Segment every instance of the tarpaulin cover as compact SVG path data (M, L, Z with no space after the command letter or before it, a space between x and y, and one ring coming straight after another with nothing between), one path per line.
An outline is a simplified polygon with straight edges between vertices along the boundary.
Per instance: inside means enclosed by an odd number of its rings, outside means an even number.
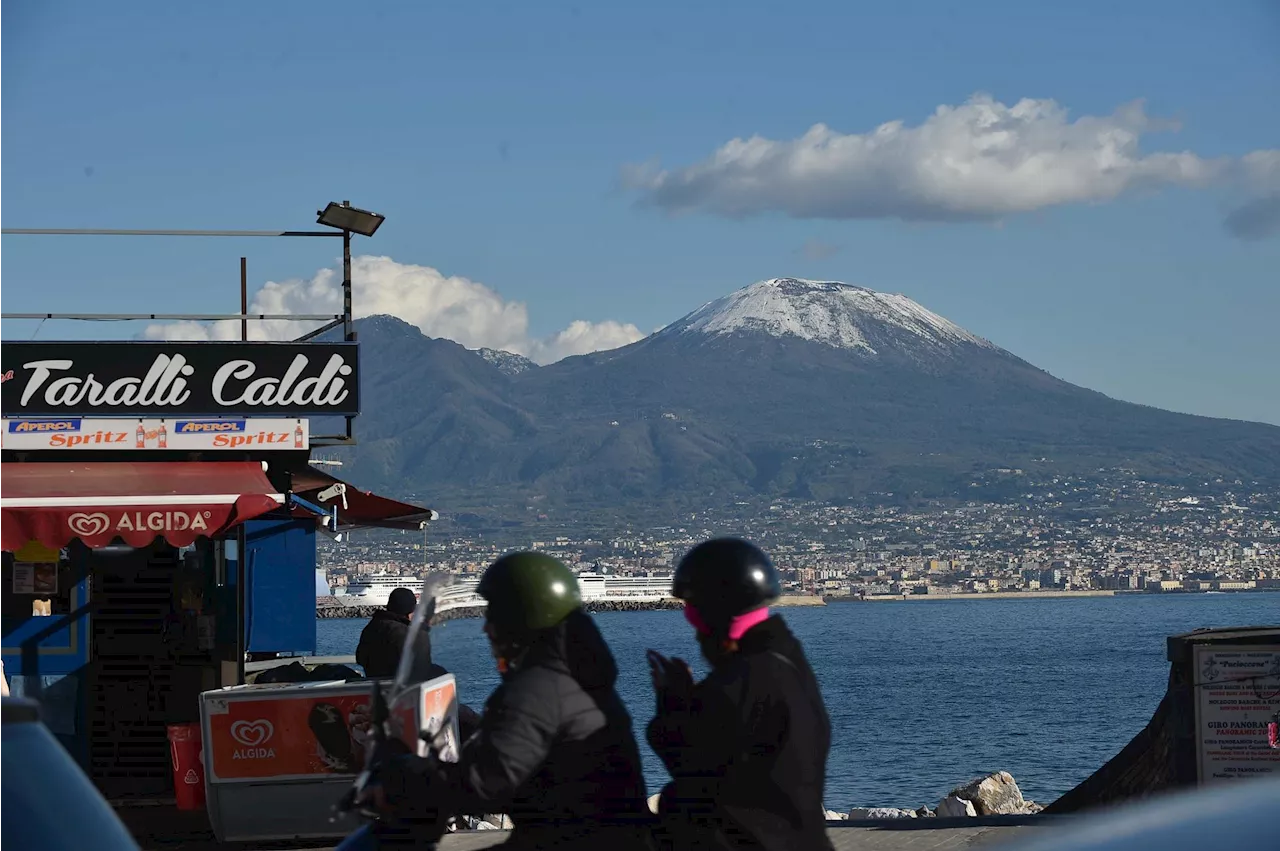
M104 547L118 537L131 546L142 548L161 536L174 546L187 546L200 536L213 537L235 525L279 508L284 498L270 484L260 462L39 462L31 463L5 463L0 471L0 517L3 526L0 548L12 552L33 539L51 548L61 548L77 537L89 547Z
M338 529L368 527L407 530L419 530L426 523L438 518L437 512L364 491L311 467L292 472L292 489L295 494L326 509L337 507ZM337 495L321 500L319 494L337 484L345 485L345 504L342 496ZM295 511L295 516L305 516L306 511Z

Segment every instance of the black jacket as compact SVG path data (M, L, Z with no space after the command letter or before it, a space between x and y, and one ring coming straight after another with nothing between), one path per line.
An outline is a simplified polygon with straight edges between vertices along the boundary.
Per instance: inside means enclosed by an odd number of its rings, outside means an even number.
M650 821L639 752L629 716L616 690L617 667L609 649L591 618L579 609L541 639L517 661L488 700L476 734L464 744L458 764L447 767L455 813L505 812L514 822L513 835L504 848L604 849L618 851L651 848Z
M410 616L398 615L384 609L376 611L362 632L355 654L357 663L362 666L367 677L371 679L394 678L410 623ZM416 637L414 648L414 667L409 682L422 682L447 673L444 669L432 663L429 629L424 626Z
M832 847L826 833L823 799L826 761L830 744L830 725L819 687L800 645L780 617L774 616L749 630L739 641L739 653L695 686L691 703L681 710L661 712L648 726L648 740L673 777L662 793L660 808L665 831L678 848L734 849L749 848L777 851L823 851Z

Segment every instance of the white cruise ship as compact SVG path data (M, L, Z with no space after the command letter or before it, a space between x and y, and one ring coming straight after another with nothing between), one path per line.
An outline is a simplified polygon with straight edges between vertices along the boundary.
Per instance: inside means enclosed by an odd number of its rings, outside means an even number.
M385 606L392 591L397 588L406 587L418 593L422 586L422 580L412 575L371 574L350 580L345 593L339 597L343 605L354 606Z

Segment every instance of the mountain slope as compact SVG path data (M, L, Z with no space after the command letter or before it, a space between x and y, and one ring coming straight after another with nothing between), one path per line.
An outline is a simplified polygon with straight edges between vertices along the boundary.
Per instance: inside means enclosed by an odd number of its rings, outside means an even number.
M531 416L510 401L509 376L475 353L451 341L425 337L417 328L390 316L376 316L356 322L361 348L362 375L361 394L362 415L356 420L357 451L346 454L361 485L390 488L401 493L420 492L417 482L466 481L477 467L492 463L492 447L518 444L538 432Z
M506 375L517 375L530 369L536 368L537 364L525 357L508 351L485 348L473 350L485 361L495 366Z
M426 339L411 327L382 316L362 323L365 401L353 466L365 480L402 492L426 492L473 504L533 498L556 504L612 509L670 500L725 501L752 495L840 498L878 492L961 495L979 472L996 467L1025 467L1039 459L1063 475L1121 466L1159 477L1228 476L1280 484L1280 427L1175 414L1115 400L1062 381L904 298L837 283L779 279L756 284L711 303L636 344L510 374L454 343Z

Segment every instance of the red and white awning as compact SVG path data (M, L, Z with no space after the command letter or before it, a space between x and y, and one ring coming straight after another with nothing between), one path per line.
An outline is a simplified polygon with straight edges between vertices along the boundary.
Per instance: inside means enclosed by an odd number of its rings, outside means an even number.
M0 472L0 550L15 551L32 539L57 550L77 538L90 547L104 547L118 537L131 546L142 548L159 536L176 546L187 546L199 537L214 537L231 527L279 508L285 499L270 483L260 462L38 462L4 464Z

